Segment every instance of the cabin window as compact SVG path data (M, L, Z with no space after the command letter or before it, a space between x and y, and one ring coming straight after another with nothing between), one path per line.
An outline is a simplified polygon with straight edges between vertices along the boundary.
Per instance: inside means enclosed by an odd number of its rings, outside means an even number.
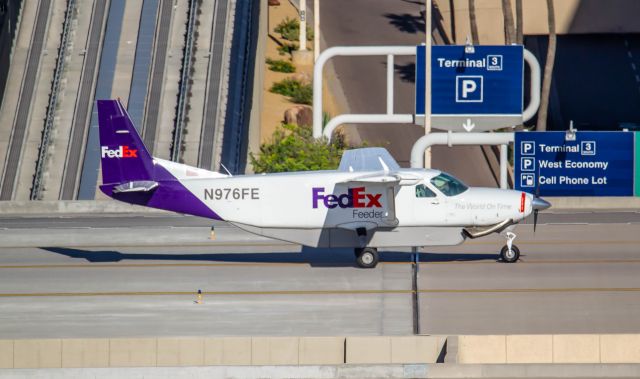
M427 198L436 197L436 194L423 184L420 184L415 187L415 192L416 198Z
M445 173L441 173L430 180L433 185L446 196L455 196L466 191L468 188L464 183L457 179L452 176Z

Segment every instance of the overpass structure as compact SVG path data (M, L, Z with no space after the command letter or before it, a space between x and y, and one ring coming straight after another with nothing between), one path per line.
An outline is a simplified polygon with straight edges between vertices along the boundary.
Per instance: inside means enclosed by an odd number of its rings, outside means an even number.
M121 98L142 132L145 142L157 156L178 160L215 170L219 167L227 111L228 78L234 69L231 64L231 51L234 46L234 24L247 17L235 14L237 0L191 1L175 3L170 0L127 1L123 0L48 0L39 2L23 1L6 89L0 111L0 200L54 200L93 199L101 196L96 189L99 182L99 160L95 98ZM173 136L182 136L176 143Z

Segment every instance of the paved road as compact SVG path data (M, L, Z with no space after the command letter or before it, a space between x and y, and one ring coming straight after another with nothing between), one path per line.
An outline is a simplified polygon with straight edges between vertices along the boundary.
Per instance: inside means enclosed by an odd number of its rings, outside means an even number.
M383 262L375 270L356 269L350 249L311 249L247 236L232 227L216 226L218 241L209 240L208 222L192 218L168 217L90 218L79 221L66 218L67 225L53 223L45 229L41 219L3 219L0 240L5 242L10 234L28 233L32 247L0 247L0 334L3 338L34 337L189 335L244 335L411 334L413 327L410 252L404 248L383 252ZM640 264L637 213L609 213L607 223L594 225L577 223L565 214L551 217L566 217L555 224L541 224L534 236L530 224L519 227L516 242L524 254L517 264L496 263L496 253L504 242L497 236L468 242L458 247L431 248L421 254L418 287L420 292L421 332L435 334L636 332L640 327L640 276L636 275ZM203 289L205 302L201 305L194 304L196 289ZM166 236L187 236L177 243L168 244L161 241ZM110 247L101 247L90 242L111 240ZM587 212L580 216L595 217ZM48 240L55 244L39 244Z
M321 18L323 34L327 47L354 45L416 45L425 42L424 22L419 15L421 2L409 0L324 0L321 4ZM351 111L355 113L384 113L386 109L386 57L335 58L335 69L343 88ZM450 172L474 186L497 186L479 147L466 147L461 146L452 148L444 147L433 147L432 167ZM408 167L412 144L424 134L424 129L415 125L399 125L357 125L357 131L363 141L387 147L402 167ZM414 106L414 74L415 66L413 57L396 58L395 101L396 113L412 113Z

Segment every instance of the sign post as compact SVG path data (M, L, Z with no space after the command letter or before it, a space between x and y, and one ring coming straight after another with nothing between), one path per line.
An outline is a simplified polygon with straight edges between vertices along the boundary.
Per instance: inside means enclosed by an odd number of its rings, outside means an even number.
M509 46L473 46L473 49L465 49L465 46L433 46L431 52L431 128L455 131L477 132L515 126L523 122L523 104L524 48L519 44ZM425 46L418 46L416 61L416 93L415 114L417 123L424 123L425 105Z
M567 138L566 132L515 132L514 159L515 189L531 193L538 191L541 196L634 196L634 133L626 132L575 132L575 138Z

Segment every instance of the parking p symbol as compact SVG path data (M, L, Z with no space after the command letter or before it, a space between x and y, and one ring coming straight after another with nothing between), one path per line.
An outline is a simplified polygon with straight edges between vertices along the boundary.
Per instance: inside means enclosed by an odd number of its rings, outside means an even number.
M521 141L521 151L520 151L522 155L534 155L535 153L535 142L533 141Z
M533 157L522 157L521 160L521 171L535 171L535 161Z
M456 102L483 102L483 76L456 76Z

